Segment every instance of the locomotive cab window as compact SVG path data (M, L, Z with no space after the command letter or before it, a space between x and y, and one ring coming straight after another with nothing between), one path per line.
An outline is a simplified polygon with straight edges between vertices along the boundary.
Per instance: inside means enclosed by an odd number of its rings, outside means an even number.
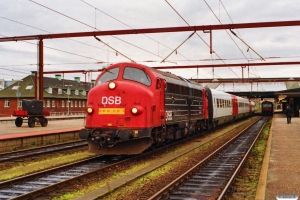
M102 83L107 82L111 80L113 80L117 78L119 73L119 68L117 68L119 67L108 70L104 70L103 74L101 76L95 85L98 85Z
M143 70L137 68L131 67L125 67L124 73L123 75L123 79L130 80L132 80L138 82L147 86L150 86L151 84L151 80L149 75Z

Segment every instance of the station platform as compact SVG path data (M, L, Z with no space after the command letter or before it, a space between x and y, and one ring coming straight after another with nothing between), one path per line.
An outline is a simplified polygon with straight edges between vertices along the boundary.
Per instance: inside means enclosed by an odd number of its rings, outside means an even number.
M300 198L300 117L292 117L291 124L287 124L286 116L282 113L275 113L273 117L272 123L269 136L267 147L264 158L256 195L256 200L272 200L276 199L277 195L298 195Z
M85 119L83 115L77 116L72 115L74 116L51 116L47 117L48 121L48 125L45 127L40 126L42 125L37 125L34 127L30 128L27 124L27 120L25 121L24 119L23 125L20 127L16 127L14 123L15 117L1 117L0 120L0 140L11 138L19 138L23 136L28 136L28 135L32 136L40 134L49 134L58 132L69 131L74 131L79 130L83 128L85 123Z
M47 116L45 117L49 120L48 121L58 120L73 119L81 119L85 118L85 115L64 115L60 116ZM0 124L12 123L16 123L15 122L16 117L0 117Z

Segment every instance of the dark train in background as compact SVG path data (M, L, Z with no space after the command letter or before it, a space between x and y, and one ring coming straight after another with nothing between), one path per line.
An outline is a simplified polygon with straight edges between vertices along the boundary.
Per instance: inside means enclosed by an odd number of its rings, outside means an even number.
M263 101L261 104L261 110L262 110L261 112L263 116L272 116L274 112L274 106L273 102L267 101Z
M101 154L113 155L128 154L138 154L150 147L189 135L212 129L218 125L233 121L254 114L254 102L249 100L216 90L202 87L201 85L170 73L161 71L142 65L134 63L119 63L110 66L104 70L98 77L95 83L95 87L89 92L87 102L87 110L85 128L79 132L80 138L87 139L89 147L89 151Z

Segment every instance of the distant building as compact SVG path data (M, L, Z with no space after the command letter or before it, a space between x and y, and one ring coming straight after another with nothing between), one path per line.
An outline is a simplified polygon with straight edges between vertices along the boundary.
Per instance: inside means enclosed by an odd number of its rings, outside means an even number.
M5 81L4 79L0 79L0 91L4 89Z
M80 82L80 77L75 77L75 80L71 80L61 79L61 75L55 75L56 78L44 77L44 96L43 105L45 110L49 110L51 115L63 115L84 114L86 106L87 95L89 91L92 87L92 83ZM35 77L34 75L30 75L21 80L17 80L13 81L14 83L9 86L5 87L5 81L0 79L0 82L3 81L3 88L0 92L0 116L10 116L14 110L22 109L22 99L35 99L35 89L34 85Z

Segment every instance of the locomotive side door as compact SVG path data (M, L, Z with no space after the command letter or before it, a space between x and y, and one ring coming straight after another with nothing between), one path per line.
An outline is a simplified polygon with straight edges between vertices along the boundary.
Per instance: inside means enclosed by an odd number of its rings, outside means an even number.
M157 78L156 80L155 97L156 105L154 110L153 108L153 125L156 126L160 126L163 124L165 124L165 91L164 93L165 86L165 82L163 79Z

